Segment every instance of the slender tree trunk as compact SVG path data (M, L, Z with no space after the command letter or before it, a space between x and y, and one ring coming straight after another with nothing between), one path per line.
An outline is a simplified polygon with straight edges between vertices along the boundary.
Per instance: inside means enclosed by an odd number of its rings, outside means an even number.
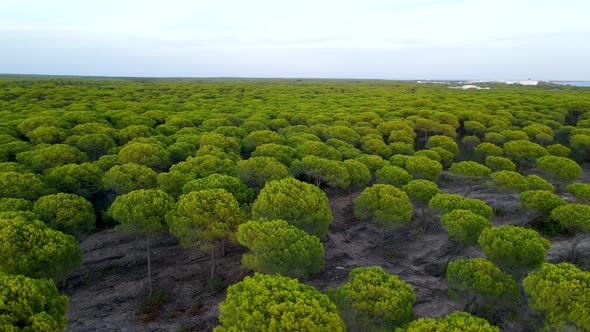
M225 246L226 248L226 240L225 238L221 240L221 256L224 257L225 257L226 253Z
M211 278L214 278L215 274L215 246L214 244L211 253Z
M151 266L150 239L149 234L146 238L147 246L147 253L148 273L148 281L149 293L149 297L151 297L152 293L152 285Z

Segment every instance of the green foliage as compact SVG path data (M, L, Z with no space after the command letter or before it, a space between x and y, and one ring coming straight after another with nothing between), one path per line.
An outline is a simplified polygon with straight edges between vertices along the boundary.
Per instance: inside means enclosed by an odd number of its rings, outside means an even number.
M336 148L329 146L323 142L313 141L305 141L296 147L298 158L302 158L305 156L311 155L326 159L342 161L342 155Z
M441 217L441 221L450 237L467 245L473 245L477 244L478 239L481 233L484 229L492 227L491 222L487 219L468 210L461 210L457 209L445 214Z
M92 204L84 198L75 194L61 193L41 197L34 204L33 212L39 216L40 220L44 222L51 228L76 236L92 231L95 227L96 218Z
M411 175L428 180L435 181L437 180L443 168L442 164L437 161L424 157L417 157L411 156L406 159L406 163L405 168Z
M496 156L488 156L485 160L486 165L493 171L503 171L501 170L510 171L515 171L516 169L516 165L509 159L504 157Z
M306 156L301 160L294 160L290 169L294 176L298 177L302 177L318 186L324 184L331 187L342 188L346 188L350 186L350 175L347 169L342 162L333 160L326 159L310 155L311 156Z
M414 317L413 304L416 298L412 287L405 282L400 280L397 276L386 273L380 266L354 268L349 274L348 282L338 288L329 290L328 294L341 311L341 316L349 329L361 331L378 330L391 330L410 322Z
M110 149L116 147L117 145L115 141L111 136L103 134L87 134L82 136L78 135L74 135L67 138L66 143L74 146L84 152L89 156L91 160L97 160L103 155L107 154Z
M480 316L492 318L494 314L501 310L509 309L514 310L519 301L519 288L516 282L512 276L503 272L491 262L482 258L475 258L471 259L459 259L448 264L447 271L447 275L449 287L449 293L452 298L466 305L473 305L476 313Z
M346 168L350 177L350 187L364 187L371 179L371 174L368 168L362 163L356 160L348 159L341 164Z
M239 161L237 165L237 173L241 181L248 186L260 190L269 181L282 179L290 176L289 169L285 165L270 157L252 157L248 159Z
M128 163L126 164L114 166L107 171L103 176L104 188L106 190L115 192L118 195L125 194L135 190L144 189L152 189L157 187L158 174L150 168L146 166L133 163Z
M254 193L252 189L248 187L236 177L219 174L212 174L204 178L193 180L183 186L183 193L188 193L194 191L213 189L224 189L228 192L231 193L240 204L249 204L253 199Z
M549 191L545 190L529 190L521 193L519 197L523 203L524 207L537 211L540 215L548 216L553 209L566 204L566 202L558 196Z
M223 189L211 189L207 190L197 191L181 195L174 209L167 216L166 221L169 227L171 233L179 239L180 245L184 248L194 248L209 249L213 247L217 241L227 237L244 221L244 217L234 196Z
M576 197L576 198L588 201L589 199L590 201L590 184L582 183L574 183L572 184L567 186L566 189Z
M504 152L502 148L492 143L488 142L483 142L476 146L474 150L476 154L477 154L483 157L483 158L487 158L489 156L500 156L504 155Z
M122 163L133 163L146 166L156 170L163 170L168 168L170 159L170 153L163 148L155 144L137 143L131 143L124 146L119 152L119 158Z
M520 166L526 166L531 165L539 158L548 155L547 150L539 144L524 140L516 140L505 143L503 149L507 157Z
M493 214L493 210L484 201L477 199L469 198L456 194L450 194L442 193L434 196L432 198L429 202L429 207L433 209L439 210L442 214L446 214L454 210L460 209L463 210L468 210L487 219L491 218Z
M550 155L555 156L568 158L571 153L571 149L561 144L556 143L558 144L553 144L546 147L547 150Z
M117 197L108 210L108 214L119 222L118 229L131 234L152 235L163 233L166 229L165 218L168 212L172 210L174 206L174 202L173 198L161 190L153 189L142 189L135 190Z
M265 144L282 144L285 142L285 138L276 132L269 130L259 130L250 132L242 141L242 147L246 153L250 153L255 150L259 146Z
M328 200L326 194L316 186L299 181L293 178L287 178L281 180L271 181L262 189L252 206L252 215L253 219L284 220L297 227L321 239L327 236L329 224L333 221L333 217L328 205Z
M519 192L524 191L529 189L529 183L526 178L519 173L514 171L502 170L504 171L499 171L492 174L493 183L500 189L506 191L514 191Z
M21 198L32 201L35 200L46 192L46 188L40 176L30 173L6 172L0 172L0 197L9 198Z
M532 272L523 281L524 290L528 297L530 307L534 310L544 313L547 317L546 321L547 329L556 331L577 330L590 330L590 272L581 270L572 264L564 263L555 264L544 263L539 271Z
M377 170L382 168L388 164L387 160L386 160L379 156L373 155L369 155L365 154L361 156L355 159L355 160L360 162L364 164L369 170L373 175Z
M258 145L254 151L251 155L253 157L270 157L274 158L278 161L287 166L290 166L293 160L297 154L296 150L291 147L284 145L270 143L266 144Z
M435 183L427 180L412 180L402 187L402 190L413 200L419 202L423 204L427 204L435 195L442 193L442 192Z
M186 161L178 163L170 167L170 173L175 172L186 175L189 180L205 177L212 174L223 174L233 176L237 175L235 162L227 156L221 157L210 155L204 155L202 156L189 157Z
M490 324L487 320L477 317L465 312L453 312L453 313L443 318L438 317L434 318L421 318L408 324L405 328L396 329L396 332L429 332L433 331L440 332L456 332L460 331L471 332L500 332L499 328Z
M527 183L528 181L529 190L544 190L548 191L553 192L554 188L554 186L546 180L541 177L537 175L531 174L533 175L529 175L526 177Z
M413 180L413 177L406 171L403 168L395 166L386 166L374 172L378 183L390 184L400 188L404 185Z
M543 156L545 157L538 158L536 162L539 168L543 171L550 173L558 179L564 181L570 181L575 179L582 173L582 168L574 161L570 159L562 157L552 156Z
M71 164L60 166L47 170L45 174L45 182L48 187L55 189L60 192L72 193L83 197L87 199L91 199L96 194L102 190L103 184L102 180L103 176L103 172L97 165L90 163L83 163L81 164Z
M39 221L30 221L19 218L13 219L0 219L0 272L11 274L21 274L33 278L51 278L57 282L65 280L72 270L80 266L82 262L82 252L74 237L49 228L43 223Z
M60 295L53 281L45 279L33 279L18 275L5 275L0 272L0 330L10 332L15 331L33 331L56 332L64 330L67 325L66 311L69 300L65 295Z
M19 153L16 158L18 162L22 163L30 167L34 171L40 173L47 169L72 163L81 163L89 160L88 156L77 148L75 147L63 144L55 144L51 145L48 145L35 150Z
M406 168L407 159L411 156L399 154L395 154L397 155L393 155L389 160L389 161L393 166L397 166L402 168Z
M355 205L354 214L357 218L385 224L390 226L409 222L413 216L413 207L406 193L399 189L391 185L381 184L376 184L367 188L359 195L355 201Z
M220 304L220 326L215 328L215 332L231 331L345 331L346 328L335 305L330 301L328 297L311 287L300 283L296 280L278 275L267 275L255 273L253 277L247 277L227 289L226 300Z
M428 148L441 147L450 152L456 155L459 151L459 147L455 140L447 136L437 135L436 135L429 138L427 144L426 142L426 147Z
M582 204L567 204L554 208L551 212L551 218L558 222L566 228L581 231L586 233L590 233L590 206Z
M249 221L239 226L236 236L239 243L251 250L242 256L242 265L257 272L272 274L276 273L286 276L298 278L306 278L321 271L323 267L323 259L324 249L318 238L282 220L267 221L262 219L258 221Z
M489 177L492 171L487 167L479 163L472 161L463 161L456 163L452 164L449 170L452 173L468 179L474 180L474 179L482 177Z
M25 199L19 198L0 198L0 212L15 211L28 211L32 210L33 206L32 202L29 201Z
M545 254L550 246L549 241L541 237L536 231L516 226L506 225L502 226L484 229L482 232L478 242L483 249L487 258L494 263L506 271L518 273L525 269L533 269L541 265L545 259Z

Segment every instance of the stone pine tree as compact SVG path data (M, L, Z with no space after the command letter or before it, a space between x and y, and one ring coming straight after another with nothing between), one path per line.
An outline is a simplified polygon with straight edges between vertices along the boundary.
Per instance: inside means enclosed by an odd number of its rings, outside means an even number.
M68 303L68 298L64 295L60 295L56 286L52 279L33 279L20 275L8 275L0 273L0 331L35 331L56 332L61 331L66 328L67 324L66 312Z
M33 278L50 278L57 282L66 280L71 271L82 264L82 251L74 237L52 229L46 226L43 222L35 220L28 220L17 217L13 219L0 219L0 273L18 274Z
M348 328L355 331L384 330L390 331L411 321L414 317L413 304L416 298L412 287L394 275L388 274L379 266L352 269L349 275L349 279L347 283L338 288L329 290L328 294L341 311L341 315Z
M120 223L117 227L118 230L136 235L143 235L146 239L146 245L148 269L148 280L149 294L151 297L152 291L150 241L152 237L166 231L165 216L174 206L174 199L163 191L152 189L139 189L117 197L107 212Z
M227 289L227 295L225 301L220 304L219 326L215 328L215 332L232 331L325 331L339 332L347 330L339 315L339 311L336 306L328 297L312 287L299 283L296 279L275 275L268 275L255 273L252 277L247 277Z
M171 233L178 238L181 246L185 248L198 248L211 251L211 278L215 277L215 252L219 242L229 237L245 219L240 209L238 202L232 194L223 189L211 189L192 192L181 195L175 207L167 217L167 222Z

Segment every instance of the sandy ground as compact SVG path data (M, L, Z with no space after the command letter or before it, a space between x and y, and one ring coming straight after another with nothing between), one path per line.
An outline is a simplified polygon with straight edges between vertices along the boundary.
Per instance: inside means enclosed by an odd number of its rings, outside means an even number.
M152 242L152 269L154 288L166 293L169 300L161 309L150 314L142 314L140 308L147 295L147 266L144 242L138 241L137 264L134 264L133 238L110 229L101 231L80 240L85 256L83 266L72 274L62 291L70 297L68 313L69 326L67 331L179 331L209 331L217 325L218 305L225 297L224 290L212 290L207 284L210 268L209 253L197 250L183 250L172 236L162 236ZM480 248L462 246L449 239L436 216L423 216L420 209L415 209L415 216L412 221L395 229L387 229L380 225L353 220L349 195L328 192L334 217L329 236L324 242L325 252L325 270L305 282L323 291L346 282L347 274L356 267L378 265L388 272L396 275L413 286L417 297L414 308L418 317L429 317L465 309L448 298L445 271L447 263L459 258L484 257ZM481 184L470 188L458 186L444 174L439 184L444 192L465 194L470 197L483 199L499 212L491 221L496 226L507 224L524 225L534 216L518 207L519 202L516 195L501 194ZM578 242L577 258L590 263L590 237L559 236L551 238L552 246L547 255L547 261L554 263L569 259L573 242ZM227 286L252 273L239 266L244 247L229 244L226 256L217 260L217 274ZM509 325L501 326L507 330L514 329ZM383 247L379 244L385 231Z

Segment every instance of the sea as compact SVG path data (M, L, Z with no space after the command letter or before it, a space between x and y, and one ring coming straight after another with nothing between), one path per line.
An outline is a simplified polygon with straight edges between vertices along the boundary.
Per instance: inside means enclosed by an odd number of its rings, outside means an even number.
M580 87L590 87L590 81L561 81L557 82L554 82L554 83L562 85L568 85Z

